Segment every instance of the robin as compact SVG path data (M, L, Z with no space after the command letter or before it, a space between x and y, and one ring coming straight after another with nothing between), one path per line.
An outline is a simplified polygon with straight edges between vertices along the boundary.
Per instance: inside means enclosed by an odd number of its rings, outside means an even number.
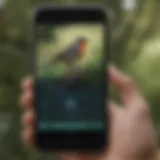
M72 64L79 60L83 58L86 52L87 46L87 42L86 38L81 37L80 36L77 40L64 51L58 54L58 56L52 59L51 59L50 63L56 63L60 61L63 62L67 63Z

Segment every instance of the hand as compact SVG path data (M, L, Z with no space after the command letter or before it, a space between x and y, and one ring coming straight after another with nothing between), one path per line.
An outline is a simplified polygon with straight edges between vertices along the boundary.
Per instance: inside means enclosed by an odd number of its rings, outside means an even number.
M124 160L151 160L158 150L157 141L150 114L149 108L147 103L141 94L140 90L133 81L133 80L119 70L113 66L109 66L109 75L110 81L117 91L120 97L121 101L121 105L116 104L115 102L108 103L111 126L110 131L110 144L104 154L98 155L90 155L74 153L62 153L60 154L63 160ZM29 146L34 145L34 137L33 128L35 120L35 115L33 111L33 107L32 105L34 100L33 87L34 83L31 78L27 78L23 83L22 87L23 91L21 98L21 106L23 106L25 112L23 118L24 131L22 135L23 135L23 139Z

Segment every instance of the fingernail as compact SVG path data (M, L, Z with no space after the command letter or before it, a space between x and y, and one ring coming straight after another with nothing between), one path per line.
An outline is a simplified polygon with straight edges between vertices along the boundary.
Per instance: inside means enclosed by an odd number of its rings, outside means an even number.
M30 77L26 78L26 80L24 82L24 87L23 85L24 89L30 89L32 87L33 83L33 79Z
M117 70L117 68L115 64L114 63L110 63L110 67Z
M109 66L109 70L110 68L112 72L117 72L118 70L118 69L112 62Z
M109 69L115 68L115 65L112 63L110 63L106 65L106 68Z

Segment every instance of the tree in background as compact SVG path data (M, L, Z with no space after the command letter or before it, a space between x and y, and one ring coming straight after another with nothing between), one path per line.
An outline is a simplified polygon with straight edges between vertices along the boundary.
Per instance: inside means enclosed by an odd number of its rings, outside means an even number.
M160 84L159 86L160 76L159 72L160 68L159 64L160 54L159 55L160 49L154 48L155 44L159 39L159 17L157 16L159 12L159 0L145 0L137 1L136 8L132 10L123 10L120 0L95 0L91 3L97 2L102 4L111 8L110 13L112 25L112 58L115 64L133 76L142 89L144 94L151 104L154 119L156 124L160 123L159 115L158 114L160 103L159 97L160 93ZM8 132L3 140L3 151L0 147L0 159L10 160L14 158L18 160L37 160L44 159L44 157L36 152L28 150L27 148L20 143L20 124L19 126L20 111L17 106L19 91L20 93L19 87L20 79L28 73L27 64L27 56L29 52L28 45L29 26L30 18L36 5L46 2L71 3L86 3L88 2L85 0L29 0L25 1L19 0L8 0L3 8L0 9L0 82L0 109L13 115L9 131ZM48 155L45 159L50 159Z

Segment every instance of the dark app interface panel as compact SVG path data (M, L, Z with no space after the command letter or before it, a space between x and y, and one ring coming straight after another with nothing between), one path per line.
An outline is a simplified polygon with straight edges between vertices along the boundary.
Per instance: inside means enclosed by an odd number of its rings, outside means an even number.
M37 89L37 104L38 126L38 131L49 131L53 132L68 131L88 132L89 131L100 131L104 130L104 104L105 96L104 61L105 57L104 48L104 29L103 25L98 23L86 24L81 24L68 24L64 25L42 24L36 26L36 67Z

